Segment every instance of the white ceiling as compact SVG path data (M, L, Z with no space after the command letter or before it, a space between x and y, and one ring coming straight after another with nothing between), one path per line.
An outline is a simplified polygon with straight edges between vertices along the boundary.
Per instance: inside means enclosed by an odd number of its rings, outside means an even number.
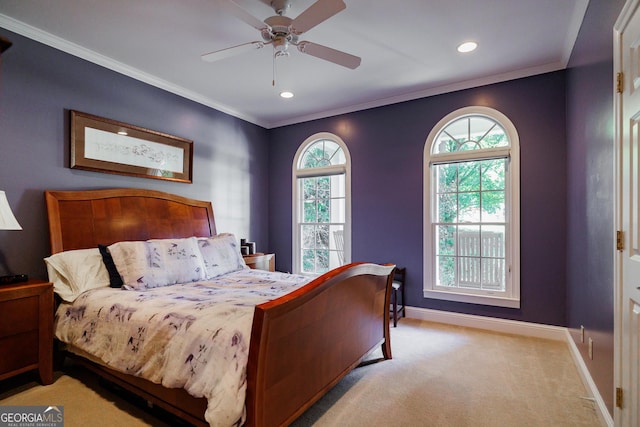
M361 66L354 71L293 50L291 56L276 61L276 86L272 87L273 71L273 52L270 46L212 63L203 62L200 57L204 53L261 39L258 31L224 10L218 0L1 0L0 5L0 26L98 64L264 127L270 128L476 86L565 68L588 5L588 0L345 0L347 8L304 34L300 38L347 52L362 58ZM237 4L261 20L274 15L268 0L235 0ZM295 18L316 0L293 0L287 16ZM463 55L456 51L457 44L469 40L477 41L480 47L472 53ZM282 88L292 90L296 97L286 100L277 95Z

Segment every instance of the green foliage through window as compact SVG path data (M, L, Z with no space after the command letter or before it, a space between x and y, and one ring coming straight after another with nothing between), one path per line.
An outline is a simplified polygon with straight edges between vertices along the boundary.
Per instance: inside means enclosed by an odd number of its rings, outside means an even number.
M334 169L328 174L322 172L323 168L347 164L345 154L341 146L333 140L321 139L312 143L304 150L298 162L298 169L318 169L318 174L310 177L298 177L299 209L300 265L303 273L320 274L341 265L344 261L343 236L346 218L346 208L345 173L336 174Z
M433 225L436 239L436 281L439 286L503 291L505 287L506 203L506 178L508 161L508 157L432 164L435 181L435 213ZM504 129L494 121L480 116L469 116L454 121L441 131L432 148L433 153L451 153L508 146L509 142Z

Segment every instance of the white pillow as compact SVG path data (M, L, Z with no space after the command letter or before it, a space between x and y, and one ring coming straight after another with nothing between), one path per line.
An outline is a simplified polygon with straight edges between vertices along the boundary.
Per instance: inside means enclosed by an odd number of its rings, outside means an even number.
M88 290L96 288L109 286L109 274L102 260L102 256L97 248L66 251L58 253L44 259L47 266L49 280L53 283L55 292L65 301L72 302L82 293Z
M118 272L122 278L124 289L140 290L182 283L195 282L205 279L205 270L196 237L178 239L164 239L129 242L120 242L110 245L108 248Z
M207 238L198 238L198 244L203 259L206 272L206 278L209 279L231 272L247 268L239 248L239 245L234 235L230 233L222 233L215 236Z

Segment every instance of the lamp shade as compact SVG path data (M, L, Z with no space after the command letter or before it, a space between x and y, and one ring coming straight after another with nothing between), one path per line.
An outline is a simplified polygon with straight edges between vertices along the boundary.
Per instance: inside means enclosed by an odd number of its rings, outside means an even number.
M22 228L16 219L9 205L6 195L4 191L0 191L0 230L22 230Z

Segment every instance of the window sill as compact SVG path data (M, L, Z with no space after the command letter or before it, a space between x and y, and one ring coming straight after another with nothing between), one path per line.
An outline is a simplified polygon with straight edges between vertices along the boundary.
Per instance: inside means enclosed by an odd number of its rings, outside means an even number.
M516 298L511 298L488 295L476 295L450 292L433 290L424 290L424 297L428 298L458 302L504 307L511 308L520 308L520 300Z

